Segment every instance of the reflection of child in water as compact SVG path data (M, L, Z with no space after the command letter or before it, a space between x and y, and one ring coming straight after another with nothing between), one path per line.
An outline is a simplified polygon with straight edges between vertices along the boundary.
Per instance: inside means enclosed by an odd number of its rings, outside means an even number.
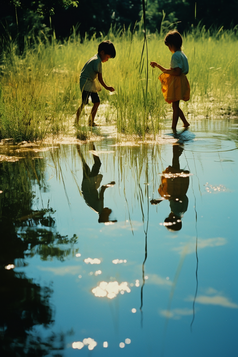
M189 171L180 169L179 158L183 151L182 147L178 145L173 145L173 155L172 166L168 166L163 172L161 179L161 183L158 191L160 195L163 199L168 199L170 203L170 207L171 211L168 217L165 219L164 224L169 230L177 231L182 228L182 223L181 219L184 214L187 210L188 204L188 199L186 195L189 185ZM156 204L161 202L163 200L151 200L151 204Z
M116 220L110 220L109 217L112 211L112 210L107 207L104 207L104 193L106 188L114 186L115 182L113 181L105 185L101 186L100 190L98 192L102 179L103 175L98 173L101 166L101 162L98 156L94 152L93 155L94 163L91 170L87 164L81 152L79 144L77 148L80 157L82 161L83 167L83 173L82 190L83 196L87 205L99 214L98 223L105 223L109 222L113 223L118 221ZM95 149L93 144L94 151Z

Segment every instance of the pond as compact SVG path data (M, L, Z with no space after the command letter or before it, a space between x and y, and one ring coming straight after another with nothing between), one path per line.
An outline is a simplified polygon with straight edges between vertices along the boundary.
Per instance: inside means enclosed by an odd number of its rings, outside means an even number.
M168 357L181 356L234 356L238 346L237 338L238 328L238 266L237 262L238 240L236 225L238 202L237 188L238 168L238 121L234 119L197 121L191 129L174 135L166 128L159 133L155 141L144 143L118 143L109 135L100 140L83 144L52 144L40 148L1 146L0 180L1 254L1 303L0 326L1 356L164 356Z

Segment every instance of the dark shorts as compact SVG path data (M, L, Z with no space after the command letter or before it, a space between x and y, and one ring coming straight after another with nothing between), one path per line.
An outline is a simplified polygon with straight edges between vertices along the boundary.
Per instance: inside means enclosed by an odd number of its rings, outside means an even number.
M84 91L83 89L82 96L82 101L85 105L88 104L88 98L91 97L92 103L96 103L100 102L100 99L97 93L93 92Z

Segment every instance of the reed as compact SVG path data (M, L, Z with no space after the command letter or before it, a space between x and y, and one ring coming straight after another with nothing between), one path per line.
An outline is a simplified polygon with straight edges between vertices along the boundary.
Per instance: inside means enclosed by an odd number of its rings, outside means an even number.
M82 39L74 34L62 43L53 37L49 39L35 39L35 46L29 46L26 40L24 53L19 55L17 46L13 43L9 43L8 50L2 53L1 59L0 96L0 137L12 137L17 141L43 139L48 135L71 132L76 110L80 103L81 94L79 89L78 82L80 71L86 61L97 52L97 46L102 40L109 39L114 42L117 52L117 57L103 65L103 75L106 83L115 87L117 93L111 96L104 88L100 94L101 102L107 104L109 109L105 115L106 122L112 121L116 124L118 132L137 135L143 138L149 133L155 135L164 124L165 118L169 119L171 107L163 99L158 78L160 71L147 67L145 56L141 56L144 40L144 32L140 29L117 30L111 29L106 36L87 38ZM189 60L190 70L188 77L191 87L191 97L189 102L183 104L183 109L191 121L197 118L215 118L222 115L227 115L237 110L237 96L236 85L237 71L236 60L238 53L236 36L237 28L232 31L206 29L198 26L184 35L184 50ZM147 34L148 61L154 60L169 68L171 54L163 42L163 33ZM82 133L76 132L79 137L90 136L90 132L85 127L85 114L80 120L82 126Z

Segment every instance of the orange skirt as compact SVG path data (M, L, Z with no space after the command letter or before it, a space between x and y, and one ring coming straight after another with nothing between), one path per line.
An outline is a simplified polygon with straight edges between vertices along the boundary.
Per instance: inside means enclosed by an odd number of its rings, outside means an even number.
M163 73L157 78L161 81L162 92L165 100L165 101L169 103L175 102L181 100L188 101L190 97L190 86L187 78L185 74L183 74L179 76L173 76L169 74Z

